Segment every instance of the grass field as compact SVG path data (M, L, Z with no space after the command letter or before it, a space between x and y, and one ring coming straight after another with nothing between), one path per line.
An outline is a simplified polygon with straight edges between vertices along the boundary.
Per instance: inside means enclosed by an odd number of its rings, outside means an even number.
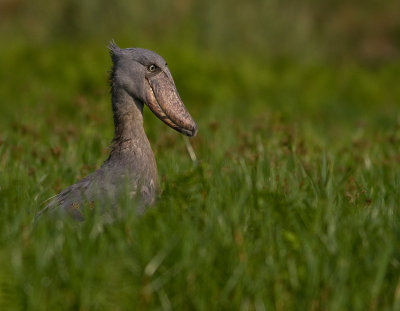
M78 224L66 219L49 219L44 217L35 225L33 217L45 200L96 169L107 157L113 130L107 78L110 62L105 45L64 44L44 46L13 45L3 49L0 61L0 284L0 310L339 310L400 310L400 90L399 86L400 64L390 64L371 68L355 64L305 63L287 60L248 59L200 53L190 49L150 46L166 58L184 103L199 125L199 135L190 141L199 161L192 161L187 150L189 142L145 110L145 126L157 159L162 188L162 199L142 217L136 217L131 201L121 199L120 212L111 219L93 211L86 211L86 221Z

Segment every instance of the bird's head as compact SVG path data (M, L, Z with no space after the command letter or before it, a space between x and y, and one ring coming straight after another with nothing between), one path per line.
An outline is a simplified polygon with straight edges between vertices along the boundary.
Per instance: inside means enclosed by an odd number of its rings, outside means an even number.
M138 48L134 48L120 49L114 42L110 42L109 48L113 63L112 79L112 83L126 90L129 95L147 105L156 116L170 127L188 136L195 136L197 132L197 125L185 107L178 93L171 74L164 59L157 54L149 50Z

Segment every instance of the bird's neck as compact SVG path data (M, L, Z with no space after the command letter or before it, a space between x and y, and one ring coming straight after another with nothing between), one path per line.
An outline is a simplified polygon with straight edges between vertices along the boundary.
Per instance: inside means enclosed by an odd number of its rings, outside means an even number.
M142 185L142 194L149 203L153 201L155 193L159 186L157 167L154 155L143 127L143 103L129 95L124 89L112 87L112 106L114 118L115 132L110 155L103 165L115 169L115 166L122 168L122 175L128 179L131 177L137 178Z
M132 158L133 154L137 154L136 149L140 149L143 154L144 160L146 157L152 160L154 157L153 153L143 127L143 103L129 95L123 88L112 86L112 105L114 121L114 136L110 158L111 159L122 154L130 153L130 158Z
M139 100L135 99L128 94L124 89L120 88L113 87L112 92L112 105L115 131L114 132L114 141L121 142L129 140L141 138L146 136L144 132L143 123L143 104Z

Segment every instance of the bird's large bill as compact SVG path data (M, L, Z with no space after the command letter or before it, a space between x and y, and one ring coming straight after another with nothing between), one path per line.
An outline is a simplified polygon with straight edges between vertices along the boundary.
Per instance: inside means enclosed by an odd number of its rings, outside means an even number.
M157 117L169 126L178 131L188 136L195 136L197 132L197 125L185 107L178 93L171 75L167 69L168 73L163 71L156 75L146 78L147 82L146 89L146 103L147 105Z

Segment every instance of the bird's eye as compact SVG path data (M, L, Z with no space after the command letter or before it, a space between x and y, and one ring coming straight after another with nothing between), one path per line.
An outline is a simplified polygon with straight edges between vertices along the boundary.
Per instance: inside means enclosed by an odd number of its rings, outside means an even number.
M148 66L148 70L151 72L154 72L156 70L156 66L153 64L152 64Z

